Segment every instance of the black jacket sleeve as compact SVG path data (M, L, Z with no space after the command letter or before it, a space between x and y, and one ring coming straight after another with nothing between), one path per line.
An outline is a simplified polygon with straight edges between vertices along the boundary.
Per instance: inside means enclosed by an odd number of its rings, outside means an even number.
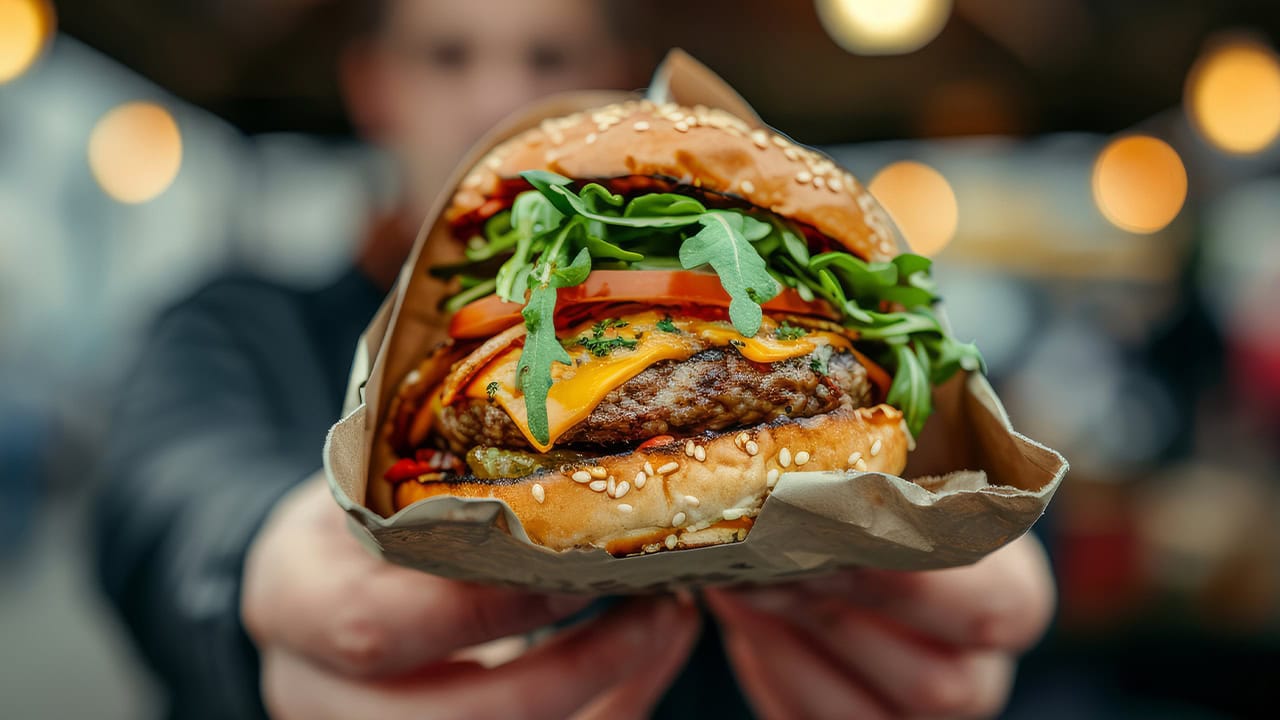
M103 588L125 621L140 650L170 692L171 715L182 718L262 718L256 656L239 622L240 577L245 553L260 524L281 495L320 468L324 433L339 411L296 296L275 287L235 281L212 287L165 315L153 331L130 378L121 386L100 488L93 510L95 550Z

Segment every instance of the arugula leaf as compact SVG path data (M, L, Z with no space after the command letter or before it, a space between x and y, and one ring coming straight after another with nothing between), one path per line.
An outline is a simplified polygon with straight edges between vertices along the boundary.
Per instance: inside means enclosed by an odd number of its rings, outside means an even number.
M623 213L624 217L676 216L706 213L706 207L696 199L688 196L671 193L651 193L637 197L628 202Z
M811 258L807 244L804 239L781 222L775 221L775 230L782 239L782 245L796 262L803 266L807 266Z
M733 211L711 210L699 219L703 229L683 242L679 251L680 262L686 270L708 264L719 275L721 284L730 296L729 318L737 331L745 337L753 337L759 330L763 315L760 305L776 296L782 288L767 271L765 262L743 234L747 217Z
M454 312L474 300L484 297L493 293L496 283L495 279L490 279L478 283L469 288L450 297L444 304L444 310L448 312Z
M557 268L552 272L552 278L556 287L569 287L578 285L586 280L591 270L592 262L592 255L587 248L582 248L569 265Z
M512 248L518 240L519 233L512 223L510 210L504 210L489 218L484 225L483 238L474 238L480 242L475 245L469 245L465 251L465 256L471 261L480 261L492 258Z
M624 203L623 196L612 193L604 187L596 183L590 183L579 191L578 196L587 207L594 212L604 214L611 214L611 210L621 209Z
M590 251L591 256L595 258L614 259L629 262L638 262L645 258L644 254L625 249L598 236L588 233L585 240L585 249Z
M629 217L609 215L594 211L584 200L567 187L553 185L546 190L550 195L556 195L568 205L573 213L611 225L627 227L662 228L674 228L693 224L699 221L706 213L700 213L677 215Z
M910 344L904 342L892 344L896 367L894 377L885 401L903 411L905 420L912 435L918 437L927 419L932 411L932 387L927 369L928 361L921 350L913 349Z
M558 288L580 284L588 277L591 267L590 254L584 247L571 262L566 264L569 239L573 233L582 229L581 223L569 222L563 225L552 242L540 257L532 272L537 284L530 292L528 301L522 313L526 327L526 338L516 370L517 384L524 395L528 427L535 439L544 444L550 443L549 422L546 405L547 396L552 382L551 370L554 363L572 364L572 359L557 339L554 318Z
M529 431L543 446L550 442L549 422L547 414L546 401L552 383L551 368L554 363L572 365L572 358L556 338L554 322L554 313L558 289L550 282L536 286L529 294L529 301L522 312L527 330L525 344L516 368L517 382L524 396Z
M532 170L520 173L521 177L527 181L537 191L537 195L544 198L556 207L558 211L565 215L573 214L572 206L560 196L550 190L555 187L567 187L573 183L571 179L549 171L539 170ZM522 193L517 199L525 195L531 193Z

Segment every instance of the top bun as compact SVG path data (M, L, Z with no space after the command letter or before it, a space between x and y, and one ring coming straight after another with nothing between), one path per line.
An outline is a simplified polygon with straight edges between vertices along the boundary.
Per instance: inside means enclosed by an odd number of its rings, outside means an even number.
M735 115L702 106L688 107L640 100L620 103L549 120L496 146L466 175L444 216L451 223L479 209L503 184L527 170L549 170L574 179L597 180L630 176L662 177L711 192L735 196L773 213L810 226L846 247L849 252L871 261L889 260L899 252L888 216L865 188L850 173L837 166L828 156L798 144L767 128L755 128Z

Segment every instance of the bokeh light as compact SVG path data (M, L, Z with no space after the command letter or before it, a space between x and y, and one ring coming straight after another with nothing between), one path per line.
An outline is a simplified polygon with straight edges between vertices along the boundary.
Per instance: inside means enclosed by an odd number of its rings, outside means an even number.
M899 161L883 168L869 183L868 188L890 215L914 252L928 256L935 255L947 246L955 235L958 223L958 204L951 186L942 174L930 166L914 161Z
M25 72L37 59L52 35L55 23L52 9L46 0L0 0L0 84L14 80Z
M1135 135L1115 139L1102 150L1094 166L1092 184L1094 198L1100 211L1109 222L1126 231L1142 234L1154 233L1164 228L1177 216L1186 199L1188 183L1185 167L1177 152L1165 142L1150 136Z
M142 203L151 200L166 190L175 178L180 168L182 156L182 141L179 129L172 115L164 108L151 102L133 102L116 107L101 118L91 132L88 149L89 164L94 177L107 195L123 203Z
M815 0L820 20L827 32L837 44L852 53L866 55L904 54L919 49L935 38L942 30L951 14L953 0Z
M1184 99L1186 111L1201 134L1218 149L1235 154L1255 153L1264 149L1280 137L1280 61L1270 48L1252 41L1235 41L1208 52L1197 61L1189 74Z

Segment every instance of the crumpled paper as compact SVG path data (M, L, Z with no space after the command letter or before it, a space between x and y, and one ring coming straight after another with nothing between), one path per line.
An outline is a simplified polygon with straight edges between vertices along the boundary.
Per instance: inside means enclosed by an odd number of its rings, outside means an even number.
M621 594L716 584L775 582L857 566L921 571L972 563L1025 533L1044 511L1069 467L1062 455L1014 431L996 395L982 375L961 375L934 391L936 408L902 477L852 471L783 473L744 542L616 559L602 550L553 551L530 543L511 509L501 501L438 497L422 501L390 516L389 488L379 477L394 459L375 431L397 384L445 334L445 320L436 309L446 287L425 272L432 265L457 259L461 252L439 218L452 192L439 197L393 292L359 342L347 398L348 414L332 428L324 449L325 469L334 497L350 517L352 529L367 546L390 561L445 577L549 591ZM755 125L763 125L752 109L723 81L684 53L674 51L656 73L650 98L722 108ZM599 92L561 95L540 102L502 124L473 147L447 188L454 188L465 172L494 145L544 120L633 97Z

